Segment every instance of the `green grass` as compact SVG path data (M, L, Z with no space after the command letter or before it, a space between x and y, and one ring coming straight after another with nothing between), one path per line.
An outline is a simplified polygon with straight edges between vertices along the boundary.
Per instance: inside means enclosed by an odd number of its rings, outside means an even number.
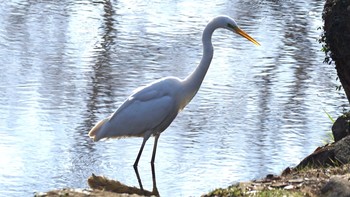
M306 195L305 194L299 191L297 191L278 189L266 190L250 192L245 192L240 189L238 185L234 185L225 189L219 188L203 196L206 197L303 197Z
M205 197L222 196L228 197L231 196L244 196L244 194L242 190L237 186L239 185L232 185L227 188L223 189L224 188L218 188L208 193Z
M297 191L293 191L285 190L277 189L279 190L273 190L263 191L256 194L255 196L260 197L303 197L306 195L301 192Z
M324 109L323 110L331 121L333 124L335 121L328 112Z
M328 137L326 137L328 138L323 140L323 144L326 144L334 142L334 137L332 131L328 131L327 134ZM329 119L332 123L333 125L335 121L331 115L324 109L323 110Z

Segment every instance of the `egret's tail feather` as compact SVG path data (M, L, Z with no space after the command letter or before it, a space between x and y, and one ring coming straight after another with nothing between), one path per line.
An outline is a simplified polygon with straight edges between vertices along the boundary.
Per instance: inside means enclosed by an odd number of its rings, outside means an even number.
M101 138L102 133L101 132L101 127L111 118L108 118L104 119L100 121L90 130L88 134L90 138L91 138L95 141L97 141L101 139L102 137Z

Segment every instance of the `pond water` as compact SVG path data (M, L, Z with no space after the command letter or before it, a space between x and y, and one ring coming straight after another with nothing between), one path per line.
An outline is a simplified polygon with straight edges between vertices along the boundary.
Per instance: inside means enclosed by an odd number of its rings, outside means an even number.
M287 167L295 165L327 139L332 124L325 111L335 118L342 112L347 103L344 93L335 89L339 82L333 65L323 64L324 55L317 40L322 30L317 29L323 25L321 17L324 0L295 0L211 1L207 0L151 1L128 0L112 1L67 0L57 1L14 0L3 2L0 11L0 196L31 196L34 192L66 187L87 188L87 178L93 173L117 180L131 186L139 186L132 166L142 141L141 137L102 141L94 144L86 134L97 121L110 115L134 89L165 76L187 77L199 62L202 54L201 34L208 20L218 15L228 15L235 18L240 27L261 43L261 48L225 30L219 30L214 33L213 40L215 51L212 64L197 95L166 131L160 137L155 165L158 189L161 196L199 196L217 187L225 187L235 182L259 178L271 173L277 174ZM139 169L144 188L151 190L152 184L150 160L153 146L153 138L149 139L139 163Z

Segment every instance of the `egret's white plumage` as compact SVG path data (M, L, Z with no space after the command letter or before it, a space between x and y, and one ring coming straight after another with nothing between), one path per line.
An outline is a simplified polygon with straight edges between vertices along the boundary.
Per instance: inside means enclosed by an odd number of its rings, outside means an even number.
M219 16L210 21L203 31L202 39L203 47L203 56L201 62L193 72L189 76L182 80L174 77L169 77L158 80L142 88L137 89L116 111L112 116L101 121L94 126L88 134L95 141L105 138L116 138L134 136L143 137L144 139L134 165L136 168L144 146L146 142L151 135L155 135L155 142L151 162L153 165L156 151L157 143L160 133L164 131L171 123L180 111L188 104L198 91L213 58L213 48L211 38L214 31L219 28L227 29L246 38L255 44L260 46L260 44L239 28L234 20L226 16Z
M93 136L94 141L98 141L102 138L107 138L135 136L147 138L152 134L159 133L167 128L175 117L180 109L178 104L177 93L170 90L176 90L179 85L179 80L175 78L165 78L149 85L132 94L117 110L112 116L101 121L101 124L97 124L96 129L93 128L88 135Z

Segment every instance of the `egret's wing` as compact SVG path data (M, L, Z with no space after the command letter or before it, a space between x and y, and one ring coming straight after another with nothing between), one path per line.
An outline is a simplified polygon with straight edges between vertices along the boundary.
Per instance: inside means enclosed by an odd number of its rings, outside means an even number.
M108 122L110 130L107 137L135 136L144 136L148 132L153 131L157 132L161 132L167 128L178 113L178 109L176 107L176 100L171 96L161 91L149 88L149 89L146 88L141 91L137 92L129 97L117 110L112 116Z
M146 102L150 100L159 98L163 96L160 92L156 90L152 90L148 87L147 87L142 90L144 91L139 91L135 92L125 100L122 104L114 113L111 118L112 120L114 116L122 111L127 107L136 101Z

